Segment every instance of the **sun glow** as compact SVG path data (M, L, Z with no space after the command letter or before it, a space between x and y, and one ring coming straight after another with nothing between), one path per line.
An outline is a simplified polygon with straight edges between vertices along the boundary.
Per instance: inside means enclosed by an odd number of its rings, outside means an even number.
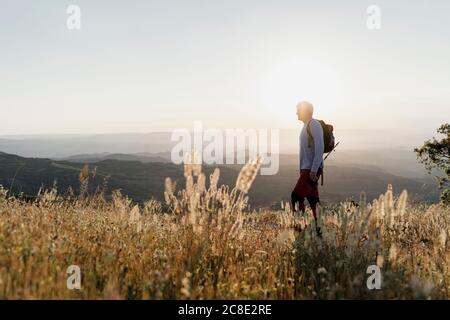
M321 117L330 117L332 116L339 98L340 89L339 88L340 82L338 76L334 70L323 64L309 60L303 60L299 61L288 61L277 65L272 68L266 70L261 76L258 88L258 93L260 97L260 102L264 109L264 112L268 113L271 118L280 120L283 123L292 123L292 117L295 121L295 107L298 101L305 100L310 101L315 107L315 115Z

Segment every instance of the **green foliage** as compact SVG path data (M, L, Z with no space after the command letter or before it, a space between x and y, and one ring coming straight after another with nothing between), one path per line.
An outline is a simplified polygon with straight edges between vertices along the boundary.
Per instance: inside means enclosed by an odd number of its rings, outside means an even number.
M450 184L450 123L442 124L437 130L438 133L444 135L444 139L438 140L435 138L426 141L422 147L414 149L420 162L424 164L429 173L436 172L436 177L440 189L442 189L441 200L444 204L450 204L450 190L449 192Z
M441 202L446 205L449 206L450 204L450 190L448 189L444 190L441 194Z

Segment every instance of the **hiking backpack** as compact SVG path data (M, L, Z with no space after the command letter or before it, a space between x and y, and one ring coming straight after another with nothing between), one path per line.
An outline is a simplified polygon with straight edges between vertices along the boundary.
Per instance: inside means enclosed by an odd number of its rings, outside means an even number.
M323 120L318 120L321 125L323 130L324 148L324 153L328 153L332 151L334 149L335 145L335 138L333 132L333 126L324 122ZM309 136L309 148L311 145L311 141L313 141L313 137L311 132L310 129L310 123L309 121L307 128L307 132Z

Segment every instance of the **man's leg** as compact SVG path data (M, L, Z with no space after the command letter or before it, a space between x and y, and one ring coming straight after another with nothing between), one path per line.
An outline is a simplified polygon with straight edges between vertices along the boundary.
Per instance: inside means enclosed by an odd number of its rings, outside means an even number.
M300 196L294 191L292 191L291 195L291 199L292 211L295 212L296 212L296 203L298 203L298 207L300 211L304 213L305 212L304 197Z
M314 218L315 221L317 234L318 234L320 237L321 233L320 229L318 225L317 214L317 204L321 201L316 197L307 197L308 202L311 208Z
M291 194L291 200L292 208L292 212L296 213L296 204L298 203L299 212L300 210L303 214L305 212L304 197L300 196L294 191ZM302 232L302 228L301 224L296 224L292 227L298 232Z
M313 213L313 215L316 222L317 220L317 204L319 203L319 199L315 197L311 196L308 196L307 199Z

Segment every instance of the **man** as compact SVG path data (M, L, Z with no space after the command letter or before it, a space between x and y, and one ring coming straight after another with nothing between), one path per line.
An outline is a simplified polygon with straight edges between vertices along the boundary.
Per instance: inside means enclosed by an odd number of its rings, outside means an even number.
M302 121L304 125L299 137L300 155L300 176L296 185L291 195L291 199L292 207L295 213L297 203L300 211L305 212L304 200L307 199L313 213L315 221L317 234L320 236L321 232L317 222L317 204L320 203L318 189L318 179L322 173L323 167L324 142L323 135L323 130L319 121L313 118L313 113L314 109L311 103L304 101L297 104L297 114L298 120Z

